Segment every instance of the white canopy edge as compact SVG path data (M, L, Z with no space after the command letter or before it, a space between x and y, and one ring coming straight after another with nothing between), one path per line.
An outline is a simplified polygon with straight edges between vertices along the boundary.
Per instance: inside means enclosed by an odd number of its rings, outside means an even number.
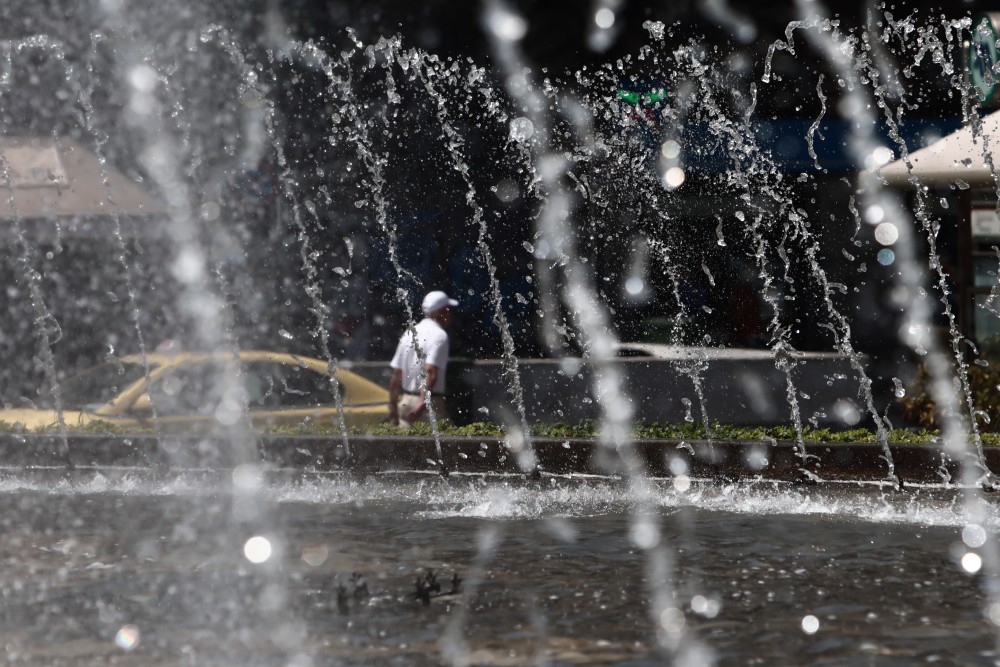
M903 185L908 184L912 173L923 185L934 185L952 183L960 180L972 185L994 184L994 176L985 156L990 156L995 169L1000 170L1000 111L981 118L982 136L974 135L972 124L968 124L928 146L912 152L908 157L913 169L908 169L905 161L901 158L882 167L876 172L891 185Z
M0 220L9 220L17 217L28 220L119 216L137 216L151 221L167 214L166 205L118 169L109 164L101 165L97 155L69 137L60 137L58 143L50 136L16 136L2 135L0 139L0 157L6 164L6 178L0 178Z

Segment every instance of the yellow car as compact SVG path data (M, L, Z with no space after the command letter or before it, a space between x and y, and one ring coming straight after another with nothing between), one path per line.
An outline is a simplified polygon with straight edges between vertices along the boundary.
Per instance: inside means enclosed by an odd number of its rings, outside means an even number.
M65 423L69 429L100 421L146 429L157 427L170 431L192 430L203 431L218 427L229 428L239 423L247 405L253 426L318 424L335 426L339 424L333 386L324 361L296 355L264 351L218 352L147 353L145 365L140 355L112 358L60 383L60 396ZM336 372L346 426L362 427L383 421L387 416L388 392L377 384L339 367ZM26 430L48 430L58 425L59 417L52 400L43 397L39 408L0 410L0 422L23 425Z

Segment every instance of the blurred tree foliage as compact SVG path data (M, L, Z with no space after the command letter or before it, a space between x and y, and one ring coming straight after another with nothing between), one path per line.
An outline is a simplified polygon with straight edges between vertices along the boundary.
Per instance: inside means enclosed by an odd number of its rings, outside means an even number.
M995 336L985 340L977 357L968 363L968 378L972 396L977 423L981 432L988 433L1000 433L1000 336ZM906 395L899 400L902 407L903 416L907 423L914 424L930 430L939 430L941 425L936 403L930 391L930 377L925 365L921 364L914 380L907 389ZM954 390L959 393L961 405L965 408L965 400L961 393L961 385L952 368ZM968 418L967 410L963 410L965 418Z

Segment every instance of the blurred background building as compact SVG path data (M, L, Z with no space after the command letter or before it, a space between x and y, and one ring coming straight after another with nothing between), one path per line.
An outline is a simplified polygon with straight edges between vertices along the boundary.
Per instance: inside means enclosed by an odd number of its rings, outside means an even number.
M88 209L43 212L41 228L32 213L4 211L5 321L0 339L4 358L31 360L43 321L59 322L55 352L63 369L86 365L105 353L135 351L134 321L141 321L149 346L189 336L190 324L177 314L170 265L171 243L149 229L165 223L167 199L142 159L145 139L140 128L128 126L130 64L156 60L195 184L203 245L215 260L218 286L232 307L229 329L243 347L277 347L317 355L316 305L303 291L303 263L314 269L333 355L350 360L387 360L406 321L399 288L408 290L414 306L426 289L443 288L460 300L453 340L453 355L489 359L503 352L486 269L467 199L469 187L452 164L435 102L423 87L398 76L392 89L377 62L353 70L351 102L330 94L331 82L321 64L295 51L292 43L311 40L334 58L358 41L366 45L399 35L403 49L415 48L462 67L483 66L482 82L503 97L504 82L483 25L483 6L474 2L339 1L170 3L44 1L0 6L0 129L9 162L19 149L14 136L56 142L37 154L42 168L53 155L81 156L97 141L86 191L109 192L95 175L106 169L113 201L122 206L119 232L111 201L104 216ZM590 2L571 5L538 1L510 3L526 19L522 62L537 80L616 112L593 119L597 132L615 139L610 153L579 167L580 188L602 196L582 197L574 215L579 247L621 340L765 348L770 342L768 307L751 257L721 244L738 212L722 178L733 158L712 138L710 114L668 114L687 93L639 57L652 38L645 21L663 22L663 50L692 49L704 58L719 112L738 119L753 105L753 136L825 250L818 259L831 282L838 284L858 348L878 359L902 355L893 322L900 309L888 293L896 267L850 207L860 166L847 148L852 117L842 109L838 78L802 36L794 36L795 51L770 49L797 17L793 2ZM549 350L540 337L537 258L531 255L539 204L510 146L509 125L490 118L473 101L481 84L467 81L438 90L448 103L469 111L450 115L489 234L496 278L517 355L581 354L579 339L566 332L563 349ZM917 60L913 52L873 39L873 59L889 73L884 94L907 111L899 135L914 150L961 127L964 108L957 89L965 46L957 38L941 47L959 70ZM792 343L800 350L831 350L830 328L814 315L821 300L808 256L792 254L779 284ZM991 8L980 2L936 3L919 1L879 9L863 2L830 6L844 33L874 36L889 22L913 17L937 23L944 41L947 21ZM345 104L363 116L382 161L384 210L397 235L396 259L407 277L401 281L373 200L371 177L361 168ZM942 264L962 267L963 190L932 183ZM676 136L687 172L661 212L639 195L638 174L655 172L666 136ZM209 48L206 27L224 26L256 69L275 116L267 137L253 136L264 106L225 48ZM987 245L980 244L981 262L960 275L983 290L994 280ZM54 167L46 184L13 181L14 191L60 190L64 176ZM673 273L657 263L649 243L668 238ZM973 323L974 310L960 310L967 336L993 332ZM46 315L32 295L32 274L45 299ZM139 32L142 44L126 47L122 36ZM29 363L16 376L36 378L38 369ZM311 256L303 258L301 235L309 236ZM644 280L641 292L626 285L637 274ZM876 132L893 145L887 121ZM767 62L773 74L765 87L761 81ZM781 244L781 225L769 240Z

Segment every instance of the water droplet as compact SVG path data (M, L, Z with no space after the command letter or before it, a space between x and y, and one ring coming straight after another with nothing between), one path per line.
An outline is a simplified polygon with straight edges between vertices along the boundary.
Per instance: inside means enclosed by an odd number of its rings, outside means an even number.
M703 261L701 265L702 270L708 278L710 285L714 287L716 284L714 277L709 268Z
M527 142L534 135L534 126L531 120L525 117L519 117L512 120L510 123L509 135L511 140L521 143Z
M3 61L0 71L0 86L5 88L10 87L13 81L13 61L11 44L5 41L2 45L2 53L0 57Z
M820 624L818 618L813 615L806 615L801 622L802 631L810 635L814 634L818 631Z
M648 31L652 39L658 41L662 41L665 35L665 24L660 21L655 21L647 20L641 26Z
M292 334L286 330L282 328L278 331L279 336L286 339L291 340L294 338Z
M961 190L966 190L970 188L969 183L962 179L955 179L955 185Z
M894 385L894 396L897 398L903 398L906 392L899 378L893 377L892 381Z

